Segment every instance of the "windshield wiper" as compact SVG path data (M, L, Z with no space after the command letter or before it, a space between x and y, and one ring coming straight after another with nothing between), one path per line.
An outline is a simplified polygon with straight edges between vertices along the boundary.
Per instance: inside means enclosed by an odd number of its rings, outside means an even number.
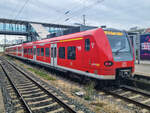
M115 54L118 55L119 51L125 48L125 46L121 48L116 51Z

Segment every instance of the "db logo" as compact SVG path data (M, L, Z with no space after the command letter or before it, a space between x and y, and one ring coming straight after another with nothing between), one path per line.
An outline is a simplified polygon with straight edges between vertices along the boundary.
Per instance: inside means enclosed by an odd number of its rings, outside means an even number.
M126 61L125 63L124 61L122 64L122 67L126 67L127 65Z

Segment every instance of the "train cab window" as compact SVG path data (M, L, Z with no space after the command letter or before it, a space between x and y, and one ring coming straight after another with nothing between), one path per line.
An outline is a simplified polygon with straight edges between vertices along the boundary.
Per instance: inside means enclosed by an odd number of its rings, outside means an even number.
M77 59L76 58L76 47L74 46L69 46L67 49L67 58L73 60Z
M65 47L60 47L59 50L59 58L65 59Z
M88 51L90 50L90 39L85 39L85 50Z
M40 56L40 48L37 48L37 56Z
M44 56L44 48L41 48L41 56Z
M49 57L50 51L49 53L49 48L45 48L45 56L48 57Z

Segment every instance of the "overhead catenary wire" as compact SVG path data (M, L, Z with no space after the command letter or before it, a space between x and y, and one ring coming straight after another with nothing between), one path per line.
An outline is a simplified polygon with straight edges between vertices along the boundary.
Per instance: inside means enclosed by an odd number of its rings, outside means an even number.
M66 9L68 10L64 11L64 13L59 16L54 22L56 22L60 21L60 18L61 20L64 16L68 16L68 15L73 13L83 8L84 6L83 7L79 7L79 5L77 5L73 7L70 9ZM90 0L87 0L83 3L85 4ZM82 5L81 2L80 4ZM84 0L82 0L82 1L83 1Z
M50 4L44 3L42 0L42 2L39 0L35 0L35 2L37 2L41 5L43 5L58 13L62 13L61 10L63 9L60 10L57 8L53 6L48 5Z
M12 17L14 13L14 11L15 13L18 7L19 3L18 1L16 4L17 5L13 5L13 9L11 11L11 15L10 13L8 17L12 18Z
M18 19L17 18L22 12L26 5L29 1L30 0L26 0L23 5L18 11L19 12L15 15L14 19Z
M73 18L78 14L77 12L81 11L80 12L84 12L85 13L86 11L89 10L89 7L91 8L92 7L99 4L99 3L102 3L104 0L99 0L88 6L84 7L82 10L78 10L78 11L76 11L76 13L73 15L65 19L63 23L68 21ZM88 8L88 9L87 8ZM87 10L86 9L87 9ZM82 11L83 10L83 11Z

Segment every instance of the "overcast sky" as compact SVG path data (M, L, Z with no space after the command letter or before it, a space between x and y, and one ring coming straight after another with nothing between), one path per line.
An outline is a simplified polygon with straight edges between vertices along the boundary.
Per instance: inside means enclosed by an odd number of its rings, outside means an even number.
M82 16L84 13L86 16L86 21L87 25L99 25L97 26L105 25L109 27L125 29L128 29L135 26L142 27L149 27L150 25L150 18L149 14L150 8L150 0L0 0L0 18L6 18L15 19L28 20L44 22L52 23L67 24L72 25L75 23L83 23ZM23 10L21 12L20 10L23 6L26 1L28 1ZM70 18L69 20L65 22L66 18ZM69 13L65 15L65 14L68 10L70 12ZM18 14L19 10L21 13Z

